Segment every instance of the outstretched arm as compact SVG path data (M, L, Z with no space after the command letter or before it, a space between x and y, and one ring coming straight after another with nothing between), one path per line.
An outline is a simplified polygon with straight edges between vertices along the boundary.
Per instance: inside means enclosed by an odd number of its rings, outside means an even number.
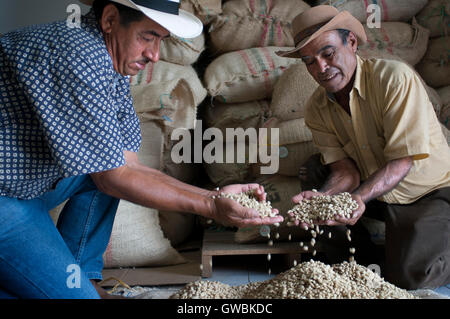
M101 191L111 196L129 201L145 207L150 207L160 210L184 212L189 212L213 219L225 225L230 225L239 227L251 225L270 224L283 221L282 217L265 218L261 219L255 210L246 208L229 199L224 198L216 199L211 198L218 193L186 184L156 170L143 165L138 161L136 152L125 152L126 165L112 170L91 174L93 181ZM246 184L244 185L232 185L224 187L222 191L236 193L253 189L260 199L264 199L264 189L257 184Z

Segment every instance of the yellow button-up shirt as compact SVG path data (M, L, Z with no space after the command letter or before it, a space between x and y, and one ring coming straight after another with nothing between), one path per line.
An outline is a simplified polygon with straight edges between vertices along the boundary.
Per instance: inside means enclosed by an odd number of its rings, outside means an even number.
M419 77L409 66L401 62L378 59L363 59L357 56L357 65L354 86L350 93L350 106L351 116L335 101L332 94L328 94L323 87L319 87L310 98L306 108L305 122L312 132L314 142L321 152L323 165L329 164L348 157L353 159L357 166L363 181L386 165L389 161L413 155L414 162L411 169L407 175L395 188L377 199L389 203L405 204L413 202L435 189L450 186L450 150L426 91Z

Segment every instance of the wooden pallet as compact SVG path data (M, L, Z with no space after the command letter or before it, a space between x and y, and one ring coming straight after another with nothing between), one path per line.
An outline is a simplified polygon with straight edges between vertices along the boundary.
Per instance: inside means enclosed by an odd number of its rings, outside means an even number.
M266 245L268 243L246 244L239 244L234 241L234 232L230 231L210 231L206 230L203 239L201 262L202 268L202 277L211 277L212 273L212 262L213 256L236 255L249 255L272 254L286 254L288 265L292 265L293 260L301 261L301 254L310 253L314 250L321 252L320 242L313 247L312 247L305 243L305 246L309 246L307 252L299 244L299 242L278 242L274 241L273 246Z

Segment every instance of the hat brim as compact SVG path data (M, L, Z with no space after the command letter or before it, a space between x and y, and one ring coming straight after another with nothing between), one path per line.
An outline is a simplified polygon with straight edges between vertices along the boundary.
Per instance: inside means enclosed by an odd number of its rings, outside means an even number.
M294 49L287 51L277 51L276 54L282 57L293 58L299 58L299 50L308 44L319 36L323 33L329 31L340 29L345 29L350 31L354 33L358 40L358 43L364 43L368 40L363 26L360 21L355 18L347 11L342 11L334 17L327 23L321 27L315 32L310 36L304 39L298 43Z
M178 15L167 13L137 5L133 1L125 0L112 0L115 2L122 4L140 11L149 18L157 23L174 35L181 38L194 38L200 36L203 30L203 23L194 15L184 10L180 9ZM92 5L94 0L80 0L83 4Z

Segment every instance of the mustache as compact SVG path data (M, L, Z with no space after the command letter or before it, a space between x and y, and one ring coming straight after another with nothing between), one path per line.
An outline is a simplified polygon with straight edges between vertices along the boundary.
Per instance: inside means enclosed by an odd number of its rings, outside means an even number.
M151 59L145 58L142 59L134 62L136 62L140 64L147 64L152 61L149 60Z
M319 73L318 76L319 80L325 80L333 76L334 76L339 73L339 70L334 69L330 69L323 73Z

